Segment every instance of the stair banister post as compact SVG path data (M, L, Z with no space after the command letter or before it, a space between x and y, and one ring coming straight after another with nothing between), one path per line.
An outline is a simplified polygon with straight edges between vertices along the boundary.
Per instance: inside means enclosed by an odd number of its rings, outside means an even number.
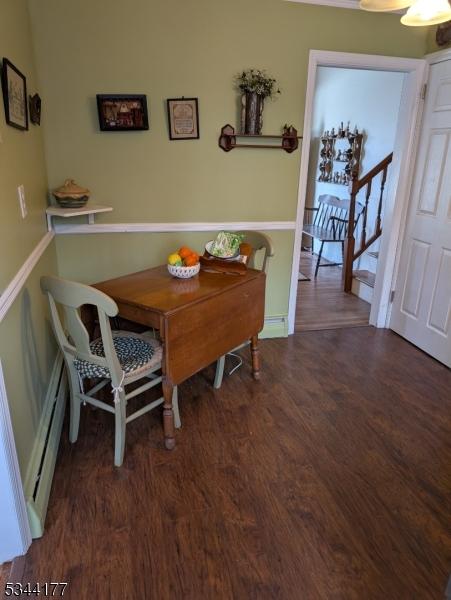
M385 186L387 178L387 172L389 163L388 162L383 171L381 179L380 194L379 199L377 216L376 221L376 232L378 235L382 233L381 222L381 217L383 198Z
M358 173L354 171L352 174L352 182L350 185L350 204L348 216L347 236L345 241L344 254L343 276L344 280L344 291L350 293L352 288L352 277L354 256L355 242L354 232L355 224L355 213L356 199L359 189Z

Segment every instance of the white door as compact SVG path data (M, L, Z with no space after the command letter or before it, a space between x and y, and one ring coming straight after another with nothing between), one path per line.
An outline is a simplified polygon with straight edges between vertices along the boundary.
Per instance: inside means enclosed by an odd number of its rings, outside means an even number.
M431 67L424 115L410 204L407 217L406 232L403 244L390 325L392 329L440 361L451 367L451 59Z

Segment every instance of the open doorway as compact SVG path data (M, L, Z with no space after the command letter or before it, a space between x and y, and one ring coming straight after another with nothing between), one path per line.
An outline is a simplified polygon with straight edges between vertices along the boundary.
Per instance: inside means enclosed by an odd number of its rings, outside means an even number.
M331 215L339 217L335 224L348 218L342 202L347 200L351 235L346 234L343 249L342 238L334 240L335 244L323 243L321 264L342 263L344 250L346 269L339 265L319 268L316 282L323 280L323 290L317 289L316 299L311 287L310 304L321 312L321 303L316 302L326 288L330 291L330 304L338 310L343 303L359 304L361 310L351 324L360 324L358 320L368 323L381 327L387 327L389 317L391 288L396 259L396 252L411 179L417 126L423 104L421 91L427 76L427 66L424 60L320 51L312 50L310 54L296 223L289 305L289 334L294 333L296 320L299 316L298 287L316 284L311 282L323 240L313 240L315 256L309 256L300 252L311 250L311 239L303 233L306 208L320 208L319 196L327 196L336 212L326 213L326 223ZM350 132L363 130L361 162L359 176L350 187L346 177L340 175L339 163L325 174L333 176L332 181L317 181L321 172L318 168L321 150L324 146L321 140L325 130L335 134L344 129L347 137L348 123ZM328 115L314 115L318 89L323 97L333 96ZM331 91L334 78L348 80L348 88L338 94ZM372 200L373 192L379 195L383 187L383 208L379 208ZM378 121L383 122L384 132L374 130L374 109L378 114ZM351 276L354 271L360 271L359 278L364 279L368 272L371 285ZM342 289L338 287L343 272L351 273ZM337 283L337 294L333 293L329 283L335 274ZM364 177L366 168L370 170L382 160L370 178ZM345 105L353 101L354 108L351 115ZM342 317L348 310L352 313L355 307L342 307ZM324 314L320 317L324 326L328 326ZM359 76L366 81L365 85L356 81ZM369 103L373 105L373 109L364 111ZM340 105L340 97L347 98L346 102ZM363 246L359 241L364 229ZM369 131L366 121L370 124L373 131ZM373 137L370 145L368 133ZM353 260L349 269L349 256ZM338 151L333 158L341 157ZM338 290L343 301L338 300ZM348 293L343 297L345 286ZM377 174L379 181L372 179Z
M384 188L389 186L391 173L389 157L393 153L406 74L402 72L322 66L317 68L311 124L310 155L301 248L296 313L295 331L368 325L379 258L379 250L383 231L381 225L385 207ZM360 179L372 171L385 159L388 168L379 170L366 187L357 194L354 215L354 237L360 241L365 238L361 255L354 261L351 293L344 293L343 268L350 203L350 188L353 174Z

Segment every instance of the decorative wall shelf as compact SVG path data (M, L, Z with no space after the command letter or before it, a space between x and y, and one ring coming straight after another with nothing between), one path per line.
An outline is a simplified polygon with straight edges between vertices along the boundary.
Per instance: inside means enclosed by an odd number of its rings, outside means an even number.
M258 135L242 134L236 133L234 128L228 124L221 128L221 134L219 138L219 147L227 152L235 148L264 148L281 149L290 154L297 149L299 144L298 140L303 138L297 135L297 130L292 127L285 133L276 135ZM279 140L280 144L272 143L238 143L236 138L243 139L252 139L275 140Z
M88 216L88 224L95 224L95 214L107 212L111 212L114 208L106 206L89 204L89 201L86 205L80 208L64 208L55 206L51 206L46 209L48 231L52 231L52 217L57 217L68 218L86 215Z
M320 140L321 144L319 169L320 173L318 179L319 182L336 184L341 185L348 185L352 180L354 173L359 175L363 138L363 133L358 131L356 127L353 132L350 131L349 124L345 130L342 122L336 133L334 128L330 131L325 131ZM340 150L339 145L342 140L346 144ZM335 164L340 163L339 171L335 170ZM347 142L350 147L345 147Z

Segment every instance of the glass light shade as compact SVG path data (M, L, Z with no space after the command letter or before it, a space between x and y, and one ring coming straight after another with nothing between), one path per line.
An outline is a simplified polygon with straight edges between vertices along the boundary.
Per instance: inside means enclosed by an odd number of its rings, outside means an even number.
M379 12L391 11L403 9L407 8L413 4L414 0L360 0L360 8L368 11Z
M411 26L428 26L442 23L451 20L451 8L448 0L416 0L416 1L401 19L401 21L404 25Z

